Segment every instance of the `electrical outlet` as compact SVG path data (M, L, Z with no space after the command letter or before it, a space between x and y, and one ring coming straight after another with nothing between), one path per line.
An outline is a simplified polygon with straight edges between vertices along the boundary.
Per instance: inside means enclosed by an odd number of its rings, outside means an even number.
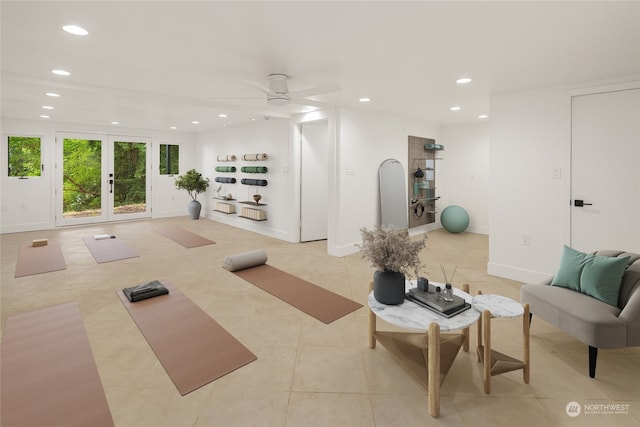
M531 237L530 233L522 233L521 236L521 245L524 246L530 246L531 242Z
M561 179L562 173L562 169L560 168L554 168L552 171L552 179Z

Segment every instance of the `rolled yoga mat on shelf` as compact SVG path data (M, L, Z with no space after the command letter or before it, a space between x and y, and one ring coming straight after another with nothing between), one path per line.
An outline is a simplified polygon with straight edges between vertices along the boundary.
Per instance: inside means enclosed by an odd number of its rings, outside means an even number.
M245 185L260 186L267 186L268 182L267 180L259 179L251 179L243 178L242 180L241 178L241 183Z
M268 159L268 155L265 153L252 153L250 154L243 154L242 156L242 160L249 161L263 161Z
M268 168L264 166L245 166L241 167L241 172L248 173L266 173L268 172Z
M330 323L362 307L362 305L356 302L266 264L267 256L263 249L225 257L223 264L224 268L254 285L326 324Z
M61 426L79 426L105 427L114 425L78 304L71 302L28 312L9 316L6 321L1 350L1 372L2 384L0 425L8 427Z
M228 155L218 155L217 157L217 161L222 162L236 161L237 160L237 156L232 154Z
M21 246L18 255L15 271L15 278L56 271L66 269L66 263L60 245L57 241L48 241L48 244L43 246L33 246L33 243Z
M236 182L236 178L230 177L216 177L215 180L215 182L224 183L235 184Z
M216 172L230 172L228 173L236 172L236 167L234 166L217 166L215 169Z
M129 313L181 395L191 392L257 359L255 355L177 288L166 281L160 281L169 290L168 294L133 303L129 301L121 290L116 293Z

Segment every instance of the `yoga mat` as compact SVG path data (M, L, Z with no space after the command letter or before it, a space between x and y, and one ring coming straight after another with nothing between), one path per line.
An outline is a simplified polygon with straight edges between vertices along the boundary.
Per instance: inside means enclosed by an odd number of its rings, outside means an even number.
M230 183L235 184L236 182L236 178L230 177L216 177L215 180L215 182L224 183Z
M327 324L332 322L360 308L361 304L327 290L269 265L265 264L254 267L232 272L233 273L276 297Z
M217 161L224 162L231 161L235 161L237 160L237 156L232 154L230 155L218 155L217 157Z
M241 172L248 173L266 173L268 172L268 168L263 166L245 166L241 167Z
M181 395L184 395L257 359L257 357L179 290L166 281L161 281L164 286L169 289L169 294L130 303L121 290L116 293L135 322Z
M259 179L251 179L243 178L242 180L241 178L241 183L245 185L265 186L267 186L268 182L267 180Z
M127 245L122 239L114 238L95 240L93 236L81 238L94 257L97 263L105 263L130 258L139 257L138 253Z
M1 356L1 374L2 383L0 424L4 427L65 426L114 426L113 422L77 302L59 305L7 317L2 343Z
M215 169L216 172L236 172L236 167L234 166L217 166Z
M179 227L169 226L156 228L157 231L172 240L187 248L190 248L214 244L215 242Z
M263 161L268 159L268 155L265 153L252 153L250 154L243 154L242 156L242 160L249 161Z
M34 247L31 244L23 245L20 248L16 265L15 274L15 278L66 269L66 265L60 245L57 241L48 241L48 244L44 246Z

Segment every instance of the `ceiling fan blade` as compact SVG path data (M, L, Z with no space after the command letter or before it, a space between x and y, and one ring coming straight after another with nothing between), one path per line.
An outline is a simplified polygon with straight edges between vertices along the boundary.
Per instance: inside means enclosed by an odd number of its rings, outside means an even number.
M267 95L274 94L272 90L260 83L252 80L247 80L246 83L251 85Z
M290 92L290 96L293 98L305 98L311 96L319 95L334 92L341 91L341 86L334 84L332 85L328 85L322 86Z
M313 107L326 108L334 107L335 105L331 103L328 102L312 100L304 98L292 98L290 102L297 105L300 105Z

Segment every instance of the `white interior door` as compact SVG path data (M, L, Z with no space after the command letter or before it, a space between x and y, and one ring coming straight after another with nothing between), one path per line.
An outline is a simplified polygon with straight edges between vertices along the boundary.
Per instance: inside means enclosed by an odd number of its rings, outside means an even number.
M640 89L634 89L572 97L571 207L571 246L580 251L592 251L600 249L614 249L640 253Z
M110 221L150 217L151 213L150 200L151 145L149 138L120 137L97 134L60 133L56 135L57 152L56 173L56 225L60 226L86 224Z
M328 156L328 122L326 121L310 122L301 125L301 196L300 219L301 242L327 239L328 231L328 197L329 193Z

